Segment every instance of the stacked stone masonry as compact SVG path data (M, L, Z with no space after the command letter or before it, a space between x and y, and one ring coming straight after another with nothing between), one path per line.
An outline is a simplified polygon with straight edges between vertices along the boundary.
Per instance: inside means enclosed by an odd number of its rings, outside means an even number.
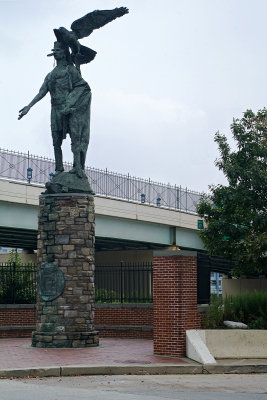
M37 319L36 330L33 334L32 345L38 347L85 347L98 345L98 332L95 331L93 323L94 317L94 252L95 230L94 197L89 195L44 195L40 197L38 233L38 245L37 260L39 266L49 261L57 265L64 274L65 286L63 293L53 301L45 301L38 296L36 309L37 313Z

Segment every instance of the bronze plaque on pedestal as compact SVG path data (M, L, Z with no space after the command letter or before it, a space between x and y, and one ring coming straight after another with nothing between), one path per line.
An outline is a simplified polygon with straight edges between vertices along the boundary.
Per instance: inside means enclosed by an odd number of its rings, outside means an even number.
M41 298L45 301L51 301L55 299L61 295L64 289L65 283L64 276L63 272L59 268L59 267L52 263L44 263L40 268L37 274L37 281L38 293Z

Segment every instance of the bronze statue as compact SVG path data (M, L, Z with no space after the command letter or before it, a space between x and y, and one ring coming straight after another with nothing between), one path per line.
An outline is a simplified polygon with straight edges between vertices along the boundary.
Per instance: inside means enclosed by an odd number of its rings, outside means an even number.
M54 56L57 64L55 68L47 75L38 93L28 105L20 110L18 120L27 114L31 107L45 96L49 91L51 96L51 127L55 157L56 164L54 177L52 183L46 185L49 192L77 191L77 186L69 184L77 177L88 180L84 172L86 155L89 142L90 130L90 115L91 91L87 82L82 78L79 65L88 63L94 59L96 52L89 48L80 44L78 40L91 34L93 30L101 27L115 19L129 12L125 6L111 10L96 10L73 22L71 26L72 32L63 27L54 30L57 40L54 44L52 51L48 56ZM73 169L69 172L75 176L72 177L64 175L62 152L61 148L63 139L65 139L68 133L71 138L71 147L73 154ZM82 182L78 182L78 190L87 191L90 189L83 190L84 186Z

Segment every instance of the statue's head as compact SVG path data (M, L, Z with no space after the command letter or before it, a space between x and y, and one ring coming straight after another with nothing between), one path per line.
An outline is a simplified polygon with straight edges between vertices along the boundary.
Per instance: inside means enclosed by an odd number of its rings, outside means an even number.
M55 42L54 43L54 48L52 49L53 53L54 56L56 60L59 60L66 59L69 63L70 59L70 54L68 46L63 43L64 42L57 41Z

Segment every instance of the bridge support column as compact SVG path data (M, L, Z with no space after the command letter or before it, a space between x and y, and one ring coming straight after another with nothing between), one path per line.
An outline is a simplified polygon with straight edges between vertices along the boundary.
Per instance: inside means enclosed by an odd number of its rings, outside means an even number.
M154 287L153 291L154 305L154 354L176 356L178 357L185 356L186 350L186 329L197 329L197 253L192 251L184 251L154 251L153 264L153 273Z
M38 261L39 269L37 278L38 286L37 313L37 321L36 330L33 334L32 343L33 347L85 347L96 346L100 343L98 333L94 329L94 258L95 224L94 199L92 195L74 194L57 194L53 195L41 195L39 207L38 248Z

